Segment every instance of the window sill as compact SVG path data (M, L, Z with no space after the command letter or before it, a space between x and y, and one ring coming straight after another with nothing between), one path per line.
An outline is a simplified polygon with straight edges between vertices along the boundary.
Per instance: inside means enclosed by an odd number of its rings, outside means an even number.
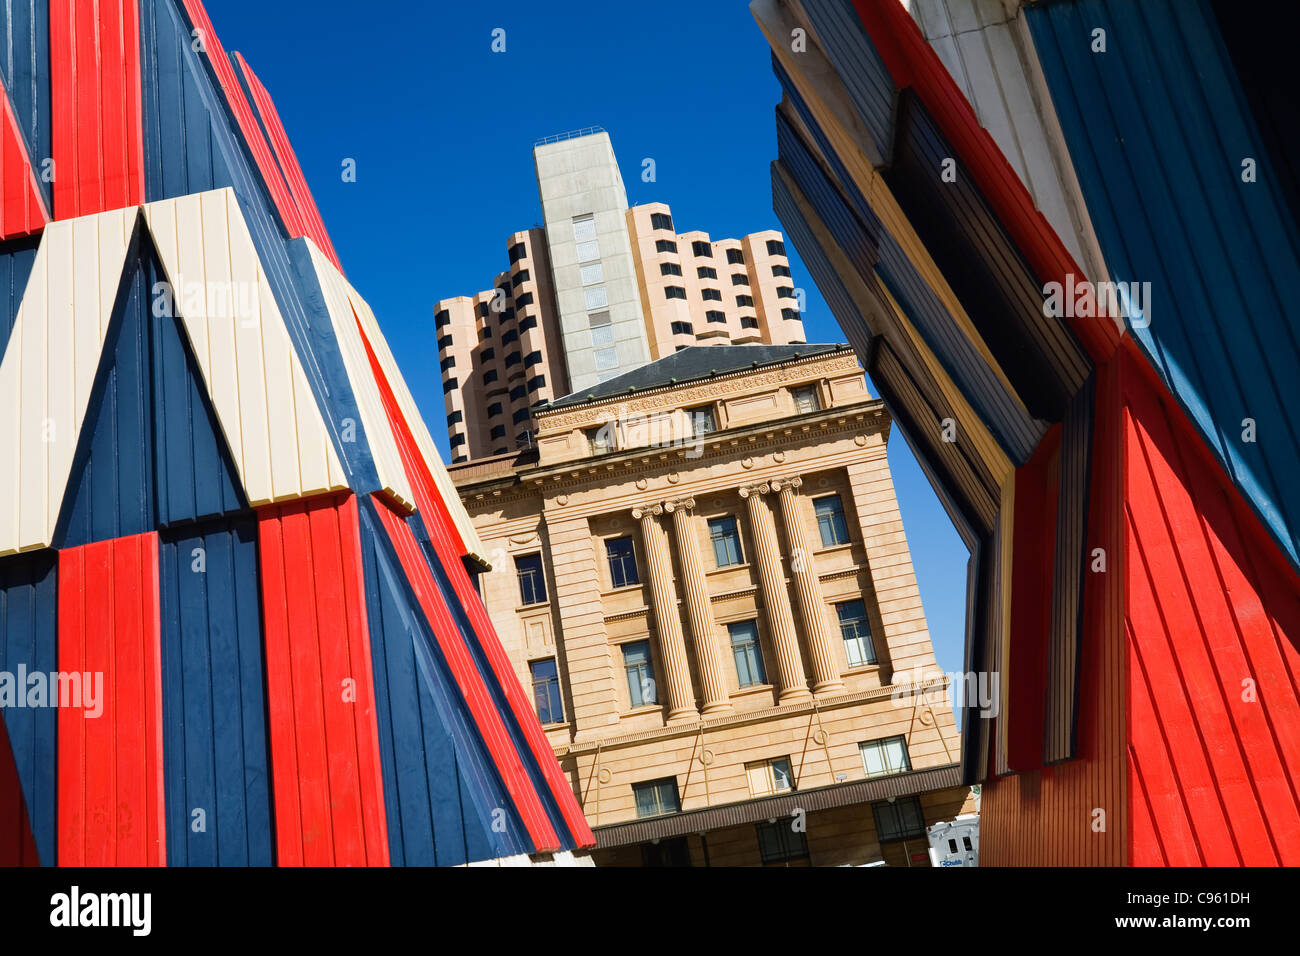
M744 561L744 563L728 565L720 567L716 567L706 572L706 577L727 572L747 570L751 567L750 563Z
M656 703L657 704L646 705L628 710L620 714L620 720L634 717L643 716L647 714L658 713L662 715L664 705Z
M771 693L774 689L774 685L768 683L764 683L740 688L729 695L731 698L746 697L764 693Z
M629 592L638 592L643 590L644 585L638 581L638 583L626 585L619 587L606 590L601 592L601 596L611 596Z
M544 723L541 725L545 733L546 732L561 730L565 730L570 728L570 721L561 721L563 722L551 723Z
M878 673L880 669L879 663L868 664L851 666L843 672L843 676L856 676L873 673Z
M549 609L550 604L549 600L548 601L526 604L517 605L517 613L521 613L543 609Z
M855 543L851 538L849 541L838 544L827 545L823 544L814 550L814 556L817 557L824 555L829 555L841 551L850 551Z

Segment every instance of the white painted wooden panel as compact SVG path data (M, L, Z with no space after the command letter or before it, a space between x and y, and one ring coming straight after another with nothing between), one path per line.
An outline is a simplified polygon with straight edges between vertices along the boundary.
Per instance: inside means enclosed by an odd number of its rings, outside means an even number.
M360 296L310 238L304 238L318 279L357 405L381 485L386 493L409 510L415 510L416 502L407 477L357 325L351 300Z
M144 205L144 213L177 303L178 310L250 504L256 506L348 487L344 471L285 325L232 189L227 188Z
M16 457L0 468L0 555L51 545L100 358L138 209L133 208L51 223L45 228L5 355L0 364L0 447Z

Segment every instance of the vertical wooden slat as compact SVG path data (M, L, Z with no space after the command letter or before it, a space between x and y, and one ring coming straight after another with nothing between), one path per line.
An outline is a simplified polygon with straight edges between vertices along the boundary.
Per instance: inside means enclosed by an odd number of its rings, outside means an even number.
M161 700L158 537L151 533L62 550L59 555L59 671L82 676L82 681L102 679L101 712L97 717L84 706L59 708L59 848L59 862L64 865L162 865L166 864Z

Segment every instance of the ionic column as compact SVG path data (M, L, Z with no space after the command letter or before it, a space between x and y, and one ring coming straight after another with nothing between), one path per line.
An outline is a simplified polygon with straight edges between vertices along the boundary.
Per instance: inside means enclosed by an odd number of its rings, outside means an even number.
M797 637L780 558L780 548L773 517L769 507L763 498L770 490L769 484L763 484L740 489L740 494L746 500L762 590L777 657L780 687L778 702L782 703L810 696L803 668Z
M790 565L806 634L808 638L814 674L813 694L823 695L841 691L844 686L838 668L833 634L827 622L825 608L811 551L807 544L803 524L799 516L797 490L802 484L802 478L776 480L773 485L777 488L787 541L791 549Z
M710 596L691 515L695 503L692 498L665 504L665 510L672 515L675 535L685 587L688 611L698 670L701 679L704 699L703 712L706 716L731 710L722 662L719 656L716 641L717 626L712 611Z
M677 721L698 718L690 683L689 669L680 621L678 616L671 561L666 532L656 518L665 510L659 503L635 508L631 513L640 522L650 575L653 607L661 661L663 665L669 708L668 721Z

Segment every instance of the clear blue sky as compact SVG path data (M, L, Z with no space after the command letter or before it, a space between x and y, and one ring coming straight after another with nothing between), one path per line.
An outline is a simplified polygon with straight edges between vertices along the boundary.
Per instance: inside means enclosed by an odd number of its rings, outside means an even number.
M436 299L481 290L507 265L505 238L541 221L530 147L541 136L597 124L610 132L631 203L666 201L680 230L703 229L718 239L781 226L772 209L769 165L775 154L774 108L780 97L766 43L743 2L662 0L655 4L597 2L462 4L405 0L207 0L206 5L224 47L243 53L276 102L349 279L371 303L433 434L447 448L431 306ZM966 551L903 440L895 433L888 454L940 666L957 671L962 663ZM807 291L805 322L809 342L846 340L789 243L795 284ZM357 182L344 183L340 174L344 158L356 159ZM491 32L506 30L506 53L491 53ZM642 159L655 159L657 181L641 182Z

